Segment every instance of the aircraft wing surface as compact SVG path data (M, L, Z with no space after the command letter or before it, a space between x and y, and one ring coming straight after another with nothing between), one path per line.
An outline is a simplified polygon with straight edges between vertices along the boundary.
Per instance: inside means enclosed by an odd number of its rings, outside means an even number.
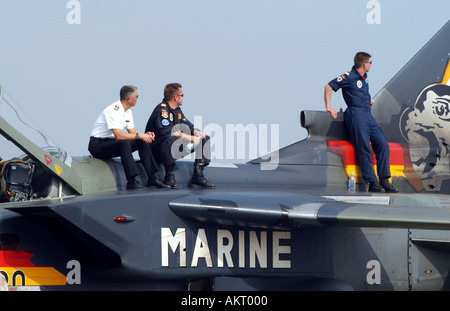
M410 199L400 196L348 195L314 195L277 192L221 192L195 194L173 200L169 204L172 211L181 217L196 221L226 225L231 225L265 227L298 227L304 225L310 225L356 227L371 227L450 230L450 210L444 205L439 205L442 200L434 197L415 198L412 205ZM393 205L392 201L409 203L406 205ZM447 196L444 201L450 202Z

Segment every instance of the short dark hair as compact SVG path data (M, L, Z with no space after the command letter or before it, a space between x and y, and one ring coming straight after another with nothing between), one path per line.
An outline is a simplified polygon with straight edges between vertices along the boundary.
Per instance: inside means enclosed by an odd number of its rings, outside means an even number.
M169 83L171 84L167 84L164 89L164 99L167 101L171 99L176 95L178 95L177 93L180 88L182 88L182 85L179 83Z
M360 68L368 59L372 57L369 53L363 52L359 52L355 55L354 60L354 64L356 68Z
M137 87L130 85L125 85L127 86L123 86L120 91L120 101L125 101L129 99L138 89Z

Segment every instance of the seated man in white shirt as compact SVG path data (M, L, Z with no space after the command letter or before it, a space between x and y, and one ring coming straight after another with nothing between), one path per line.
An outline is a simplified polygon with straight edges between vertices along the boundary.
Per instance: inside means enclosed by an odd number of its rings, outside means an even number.
M140 174L132 153L138 149L141 161L148 177L147 187L167 188L168 186L162 183L155 175L158 170L157 165L153 157L150 145L154 139L154 133L150 132L144 133L138 133L135 129L132 112L130 108L136 105L138 98L137 88L133 86L122 86L120 93L120 100L108 106L98 117L92 128L89 146L89 150L92 156L101 159L107 159L120 156L127 180L127 184L126 189L136 189L144 187L135 178Z

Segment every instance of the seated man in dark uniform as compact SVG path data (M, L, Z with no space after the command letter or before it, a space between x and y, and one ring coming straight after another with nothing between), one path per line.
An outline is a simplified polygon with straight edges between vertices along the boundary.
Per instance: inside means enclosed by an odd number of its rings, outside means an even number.
M136 180L136 176L140 174L132 153L139 149L139 155L148 177L147 187L167 188L168 187L158 180L155 174L158 170L151 149L151 144L154 139L154 133L149 132L143 133L138 133L135 129L132 112L130 108L135 106L137 102L138 96L137 88L133 86L123 86L120 92L120 100L110 105L104 109L97 119L92 128L89 146L89 150L92 156L101 159L107 159L120 156L127 180L127 189L135 189L142 188L142 185Z
M148 121L145 131L155 132L155 141L151 146L156 158L161 160L165 168L165 176L164 183L175 189L178 188L174 174L174 170L177 160L195 151L194 173L189 184L190 187L215 188L204 176L203 172L205 167L209 165L211 157L210 145L209 141L210 137L198 130L194 129L194 125L185 117L180 107L183 103L184 96L181 84L177 83L165 85L163 102L156 106Z
M372 64L371 55L364 52L358 52L354 58L354 65L351 71L344 74L332 80L325 86L324 97L326 109L331 114L333 118L337 118L337 111L330 106L332 91L337 91L341 88L344 100L348 107L344 113L344 122L356 151L363 179L369 184L369 192L399 192L388 182L391 176L390 169L390 152L388 143L380 127L371 113L371 108L374 102L369 92L368 74ZM373 168L371 153L372 147L376 156L379 182Z

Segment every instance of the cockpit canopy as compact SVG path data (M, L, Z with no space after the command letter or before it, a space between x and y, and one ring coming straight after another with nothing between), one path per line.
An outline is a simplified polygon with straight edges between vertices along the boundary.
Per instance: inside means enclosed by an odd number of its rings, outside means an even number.
M17 102L14 98L10 95L0 86L0 117L5 121L13 128L38 146L50 153L51 155L70 166L71 159L67 152L56 144L24 109ZM27 157L25 150L21 150L20 142L14 141L14 137L10 137L0 129L0 132L3 136L0 141L0 157L4 159L21 158Z
M81 193L81 180L71 167L72 163L72 158L50 138L25 110L0 86L0 202L15 201L23 201L51 197L60 197L77 193Z

